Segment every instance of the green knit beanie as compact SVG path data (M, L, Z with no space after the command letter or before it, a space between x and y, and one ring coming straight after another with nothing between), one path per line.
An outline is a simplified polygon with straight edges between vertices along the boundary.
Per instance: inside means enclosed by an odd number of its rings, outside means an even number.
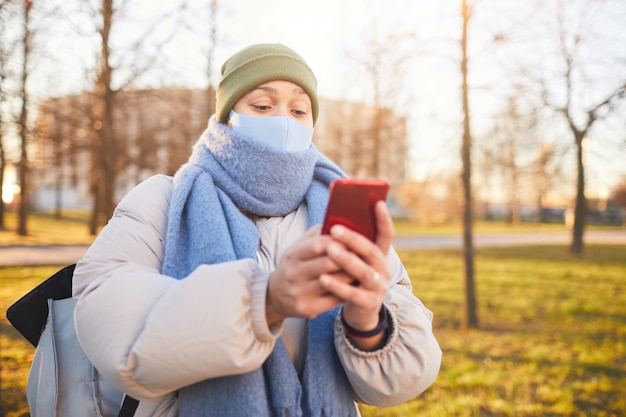
M312 108L313 123L317 121L318 111L317 82L314 74L302 57L291 49L281 44L256 44L243 49L226 60L221 69L222 80L218 86L216 94L216 118L218 122L224 123L228 121L230 111L237 101L252 89L267 82L280 80L292 82L303 88L311 100Z

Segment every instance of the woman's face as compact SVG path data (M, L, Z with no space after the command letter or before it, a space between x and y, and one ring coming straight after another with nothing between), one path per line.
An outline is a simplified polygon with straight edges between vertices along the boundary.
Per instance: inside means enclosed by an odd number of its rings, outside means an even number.
M232 109L237 113L248 116L283 116L290 117L308 127L313 127L313 120L311 100L304 90L296 84L286 81L272 81L263 84L250 91L237 101Z

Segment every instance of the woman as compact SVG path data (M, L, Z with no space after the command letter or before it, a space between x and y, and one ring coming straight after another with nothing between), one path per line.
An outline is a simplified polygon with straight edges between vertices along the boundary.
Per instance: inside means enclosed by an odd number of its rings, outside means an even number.
M320 234L330 180L346 175L316 150L311 140L319 109L315 76L302 57L281 44L257 44L241 50L225 62L217 91L216 114L194 148L192 156L174 177L154 176L136 187L118 206L114 215L77 266L74 276L75 318L77 334L87 356L108 380L140 402L135 416L359 416L355 401L384 407L402 403L423 392L436 379L442 354L431 329L432 313L412 294L410 280L392 247L393 225L383 201L376 206L378 236L375 243L341 226L334 226L329 236Z

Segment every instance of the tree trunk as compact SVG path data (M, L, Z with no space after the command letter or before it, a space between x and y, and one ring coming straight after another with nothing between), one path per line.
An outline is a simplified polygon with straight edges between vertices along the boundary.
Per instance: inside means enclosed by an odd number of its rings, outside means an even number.
M0 120L0 230L5 230L5 213L6 207L3 199L4 191L3 187L5 175L6 160L4 152L2 132L2 123Z
M102 129L99 131L102 145L103 177L103 194L101 198L102 207L102 214L105 220L112 216L115 206L115 187L117 174L116 167L116 160L119 156L117 140L113 127L113 117L112 112L113 100L112 93L109 87L105 100L106 106Z
M28 148L28 95L27 84L29 73L29 66L31 34L29 26L30 14L32 4L32 0L24 0L23 21L23 53L21 81L21 96L22 100L19 118L21 154L19 165L20 196L18 210L18 221L17 234L21 236L28 236L27 222L30 184L29 183Z
M467 32L470 16L466 0L462 0L462 13L463 21L461 45L462 53L461 67L462 79L463 136L462 151L461 151L463 171L462 175L464 196L463 219L463 251L465 278L465 302L462 326L465 329L478 328L477 301L476 303L475 288L474 251L473 246L473 221L471 175L471 150L472 140L470 126L469 100L467 54Z
M62 200L63 178L63 162L61 140L60 136L55 134L52 139L54 148L54 154L53 152L54 162L55 166L53 167L55 178L55 202L54 217L58 219L62 218Z
M94 236L98 233L99 221L99 214L101 211L100 196L101 194L99 190L100 187L96 183L92 187L93 206L92 208L89 223L89 235Z
M583 147L584 133L580 132L575 132L575 136L577 151L577 188L574 215L574 223L572 233L572 242L570 248L570 252L574 254L582 254L584 250L584 243L583 241L584 229L586 221L586 213L585 180Z
M217 22L218 0L209 0L209 22L210 26L209 39L210 44L207 55L207 80L206 99L207 123L211 116L212 117L215 112L215 90L212 84L212 73L214 65L214 55L217 45Z
M377 178L381 176L380 163L380 155L382 143L383 127L383 111L380 102L380 98L376 98L377 102L374 109L375 112L373 120L374 125L372 131L372 145L370 174L373 178Z
M113 21L113 0L103 0L101 5L102 27L98 30L101 38L101 46L100 67L96 84L96 101L94 114L95 118L94 123L95 134L92 149L94 162L92 183L93 199L93 206L90 224L90 234L95 234L100 224L101 216L108 219L112 216L115 202L114 197L116 178L116 158L118 158L118 147L113 124L113 112L114 92L111 86L113 70L109 62L110 52L109 37Z

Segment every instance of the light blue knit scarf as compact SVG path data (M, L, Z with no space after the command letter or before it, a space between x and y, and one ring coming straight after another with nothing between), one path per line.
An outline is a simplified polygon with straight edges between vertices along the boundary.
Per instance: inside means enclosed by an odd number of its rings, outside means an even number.
M305 201L308 207L310 225L321 223L327 203L328 185L332 179L346 175L313 146L303 152L282 152L238 134L230 128L212 118L207 129L199 139L189 160L175 175L174 190L171 201L162 272L181 280L201 264L212 264L246 258L256 259L259 237L255 224L242 211L261 216L283 216L295 210ZM280 337L264 366L248 373L206 380L179 390L179 416L259 417L287 415L291 417L358 416L348 382L334 347L334 320L337 313L337 308L308 321L307 353L301 382Z

